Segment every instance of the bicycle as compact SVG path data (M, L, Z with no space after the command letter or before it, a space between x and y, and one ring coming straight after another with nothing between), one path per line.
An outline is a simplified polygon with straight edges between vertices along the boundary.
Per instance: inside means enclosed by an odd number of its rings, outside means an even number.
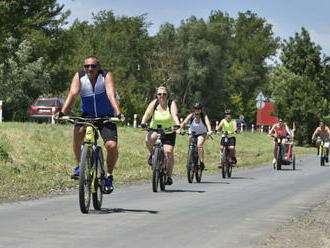
M286 136L279 136L275 137L273 134L272 137L274 137L274 140L276 144L276 162L277 163L273 164L273 168L277 170L281 170L282 168L283 160L284 162L282 155L282 140L286 138Z
M157 128L153 128L147 127L143 129L149 132L156 132L157 134L157 138L155 144L153 145L152 152L152 188L153 192L157 192L158 190L158 186L160 186L160 188L163 192L165 190L165 186L167 181L167 163L163 147L162 138L165 134L165 131L171 131L174 129L170 128L162 128L161 125L158 125Z
M103 152L101 147L97 145L97 141L99 136L98 131L98 127L95 125L110 122L119 122L120 120L114 117L104 117L88 118L78 117L64 116L59 119L70 123L86 125L86 131L84 140L81 146L81 152L79 166L79 201L80 209L82 213L88 213L90 205L91 197L92 197L93 206L95 210L100 210L102 205L103 199L103 194L105 190L105 180L104 159Z
M188 148L187 159L187 166L186 164L187 170L187 178L189 183L192 183L195 175L196 181L196 182L200 183L201 182L202 174L202 169L200 165L200 162L198 153L197 140L199 135L196 135L195 131L191 133L191 134L184 132L179 134L184 135L191 135L191 137Z
M228 135L236 135L236 132L229 133L228 131L222 132L223 131L219 132L219 131L215 133L218 135L222 135L223 142L222 155L221 160L222 168L221 166L222 172L222 178L226 178L226 174L228 177L229 178L231 178L232 172L232 163L233 165L230 155L229 143L229 139Z
M319 151L318 149L318 154L320 158L320 166L325 166L326 159L327 155L326 153L326 149L324 145L327 139L323 139L322 137L318 137L319 141L320 139Z

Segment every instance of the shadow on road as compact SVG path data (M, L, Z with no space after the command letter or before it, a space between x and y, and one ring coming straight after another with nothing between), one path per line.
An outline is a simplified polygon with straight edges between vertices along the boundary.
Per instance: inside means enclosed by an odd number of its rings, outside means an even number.
M90 210L89 213L92 214L104 214L121 213L125 213L129 212L138 213L143 213L156 214L160 211L151 210L137 209L132 209L114 208L103 208L100 210Z
M172 193L182 192L186 193L184 192L195 193L205 193L205 191L203 190L178 190L180 189L176 190L167 190L167 189L163 192Z
M201 184L231 184L229 182L217 181L202 181Z
M236 176L232 177L228 180L233 179L245 179L254 180L257 178L249 177L234 177Z

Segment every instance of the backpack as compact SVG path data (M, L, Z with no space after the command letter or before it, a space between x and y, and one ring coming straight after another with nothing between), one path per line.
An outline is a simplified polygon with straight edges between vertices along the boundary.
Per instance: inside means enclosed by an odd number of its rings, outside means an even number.
M204 112L201 112L201 117L200 117L202 122L205 126L206 127L207 127L205 121L205 117ZM190 124L192 124L192 123L195 118L195 113L191 113L193 114L190 121Z
M171 108L172 100L168 100L168 106L170 114L171 114ZM153 112L154 112L159 104L158 98L155 103Z

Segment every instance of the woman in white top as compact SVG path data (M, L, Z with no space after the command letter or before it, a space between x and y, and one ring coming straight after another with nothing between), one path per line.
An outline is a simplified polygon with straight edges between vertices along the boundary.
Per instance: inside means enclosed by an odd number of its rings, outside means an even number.
M181 130L186 124L190 122L189 133L189 138L188 142L190 142L192 132L195 132L196 135L198 135L197 145L201 168L203 169L205 168L204 161L204 156L203 145L205 141L206 135L210 135L212 134L211 125L208 116L202 111L202 107L203 107L201 103L198 102L194 104L194 112L188 115L185 119L180 125Z

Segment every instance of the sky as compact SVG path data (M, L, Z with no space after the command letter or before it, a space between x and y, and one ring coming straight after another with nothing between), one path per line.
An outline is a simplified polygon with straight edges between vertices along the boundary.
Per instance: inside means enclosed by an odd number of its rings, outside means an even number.
M287 39L294 36L296 32L301 33L301 27L307 29L313 42L314 42L322 47L322 53L330 56L330 0L229 0L58 0L57 3L65 5L64 10L71 9L71 14L68 20L70 25L75 19L84 20L92 22L92 13L97 14L100 10L113 11L115 16L138 16L143 14L147 14L147 21L153 24L148 29L150 35L155 35L159 30L159 26L167 22L179 27L181 21L193 16L207 20L212 10L218 10L228 13L230 17L237 18L239 12L244 12L250 10L273 25L274 36L278 36L282 39Z

